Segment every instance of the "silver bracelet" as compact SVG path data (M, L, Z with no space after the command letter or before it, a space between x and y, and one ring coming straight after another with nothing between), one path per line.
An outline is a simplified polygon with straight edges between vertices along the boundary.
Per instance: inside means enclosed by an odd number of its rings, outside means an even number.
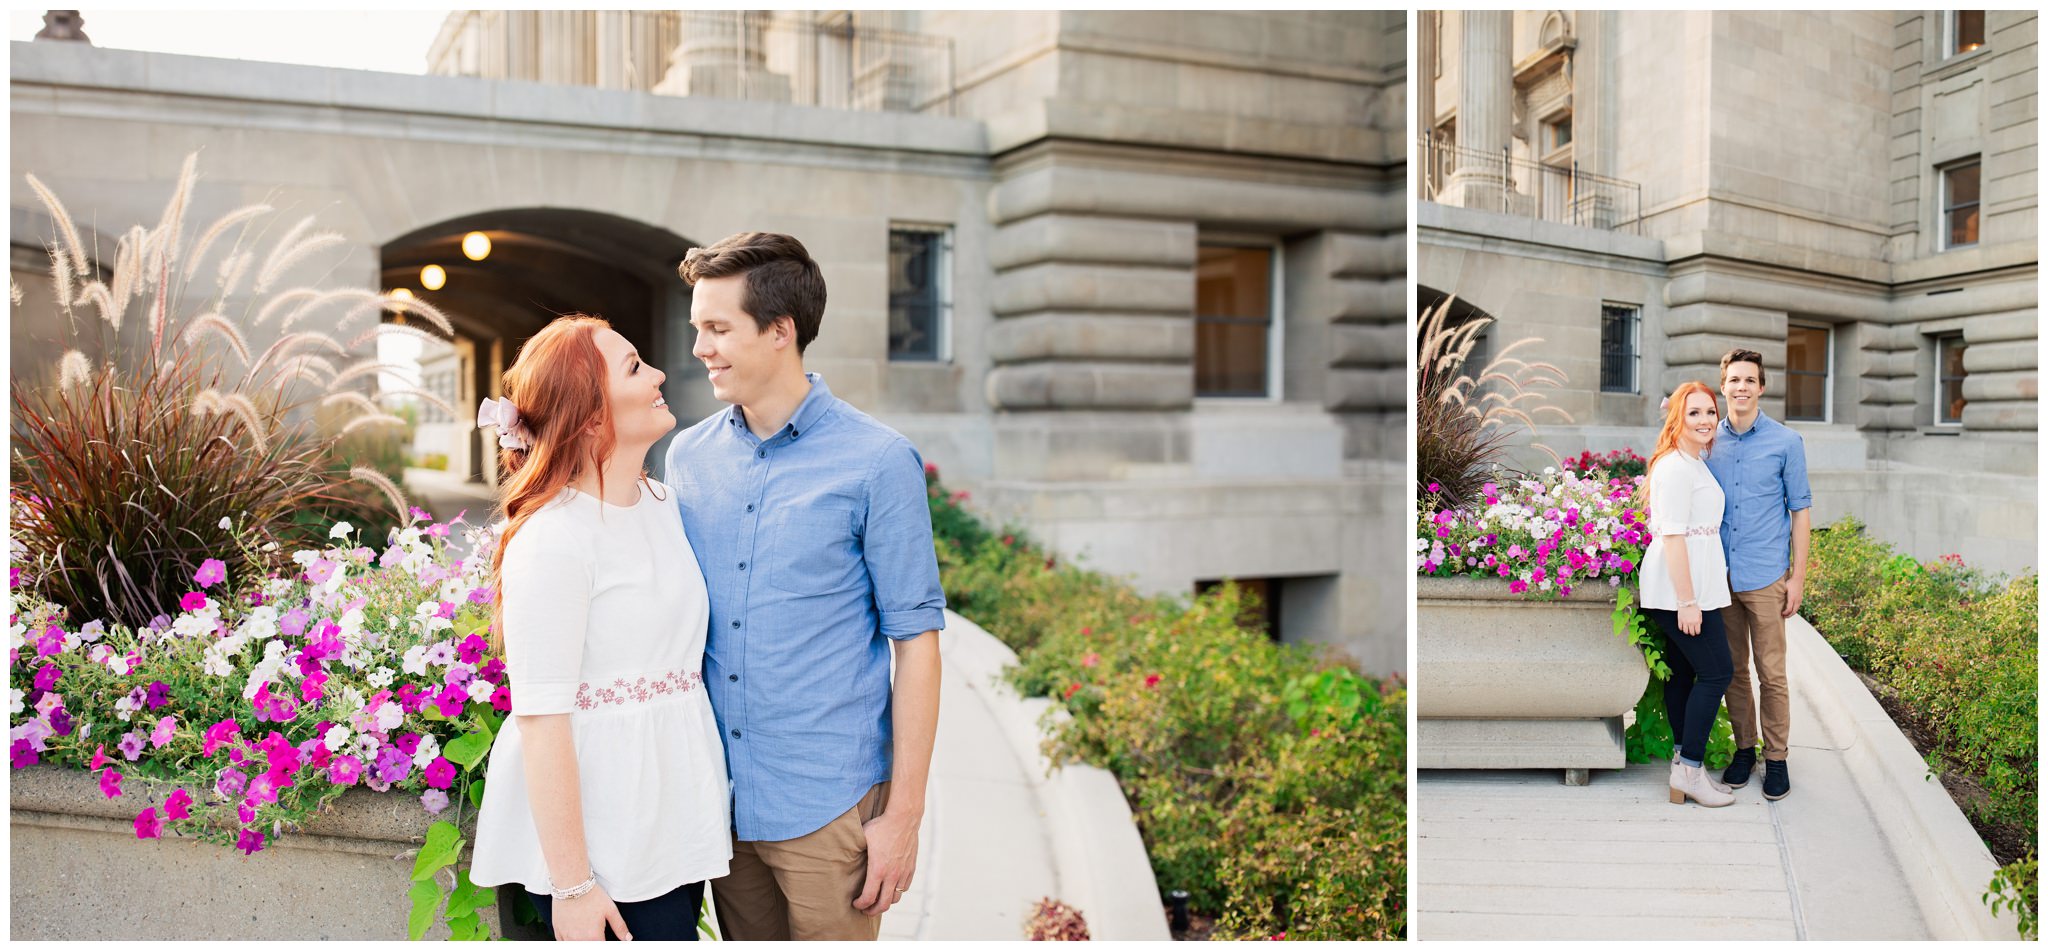
M597 880L593 869L589 878L579 884L567 889L556 888L550 876L548 883L552 897L556 900L570 900L582 896L595 887Z
M1681 609L1689 607L1696 607L1699 602L1697 598L1678 602L1677 608Z

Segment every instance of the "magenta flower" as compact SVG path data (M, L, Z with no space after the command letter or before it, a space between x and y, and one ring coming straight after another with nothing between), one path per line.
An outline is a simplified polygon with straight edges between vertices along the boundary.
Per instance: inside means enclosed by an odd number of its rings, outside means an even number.
M252 855L264 848L264 836L261 832L251 829L243 829L239 834L236 844L236 847L247 855Z
M1527 583L1519 579L1511 582L1509 588L1511 593L1517 594L1521 594L1527 591L1528 587Z
M305 703L312 703L324 698L324 685L328 677L324 670L316 670L308 673L301 684L301 696Z
M233 745L239 740L238 725L235 719L229 718L218 722L208 729L204 737L203 755L211 757L218 747L224 744Z
M124 734L117 745L125 759L130 762L137 761L143 749L143 739L134 732L130 731Z
M226 577L226 567L223 561L216 559L205 559L194 576L194 583L198 585L203 589L224 581Z
M429 785L437 789L447 789L457 774L452 763L444 757L437 756L426 768L424 772L424 778Z
M467 693L464 688L453 685L449 685L444 687L435 699L438 711L444 716L451 718L461 715L463 709L467 702Z
M338 755L333 758L328 768L329 781L336 785L344 786L353 785L362 775L362 761L353 755Z
M457 656L462 663L472 665L477 664L489 647L488 641L476 634L471 634L457 645Z
M124 775L111 768L107 768L99 774L99 787L104 796L110 800L123 794L120 785Z
M490 702L494 710L501 712L510 712L512 708L511 696L508 687L500 685L491 695Z
M311 583L316 585L323 584L331 578L336 567L334 563L326 559L319 559L306 569L307 580Z
M449 801L448 795L440 789L428 789L421 797L422 805L429 814L438 814L447 808Z
M278 620L279 630L288 636L295 638L303 635L310 621L310 616L305 610L294 608L280 615Z
M258 805L252 798L244 798L237 806L237 815L238 821L246 825L256 820Z
M138 839L152 839L160 837L162 830L162 822L158 815L155 807L150 807L145 809L136 816L133 823L135 834Z
M104 754L104 744L97 744L93 755L90 762L90 770L97 773L110 759Z
M186 819L189 815L188 808L193 801L192 796L182 787L174 791L167 800L164 808L165 814L169 819L176 820Z
M182 596L180 602L181 611L190 612L202 610L207 607L209 602L205 594L198 591L191 591Z
M494 596L490 586L486 585L477 587L470 592L467 599L471 604L488 604L492 602Z
M33 683L36 689L42 691L51 691L62 676L62 670L53 664L45 664L34 676Z
M168 703L170 694L169 687L161 681L152 681L144 690L144 704L151 710L159 709Z
M37 638L36 645L38 656L50 656L61 652L63 648L63 632L56 625L51 625Z
M11 768L20 769L37 764L39 760L35 746L27 739L15 739L10 747Z

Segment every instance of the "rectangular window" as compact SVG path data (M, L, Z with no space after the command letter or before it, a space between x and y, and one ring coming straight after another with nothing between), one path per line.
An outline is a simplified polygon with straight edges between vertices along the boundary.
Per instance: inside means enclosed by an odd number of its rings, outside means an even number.
M1786 419L1791 420L1826 422L1829 417L1828 399L1831 364L1831 330L1823 326L1793 324L1788 326L1786 380Z
M1960 334L1936 338L1936 379L1935 384L1936 422L1940 424L1960 424L1966 401L1963 394L1963 382L1967 375L1963 361L1966 345Z
M1275 288L1274 273L1275 250L1270 247L1203 245L1199 248L1196 272L1195 394L1199 397L1265 397L1271 395L1273 381Z
M1634 305L1602 303L1600 384L1602 392L1625 393L1639 393L1637 368L1639 350L1640 308Z
M1945 11L1943 23L1946 36L1944 44L1944 59L1978 50L1985 45L1985 11L1978 10Z
M1946 167L1941 172L1942 203L1942 221L1941 228L1944 249L1972 246L1978 243L1980 198L1981 162L1974 157L1966 162Z
M1567 112L1544 123L1544 150L1546 154L1552 153L1571 144L1573 140L1572 114Z
M947 337L952 307L950 274L951 232L946 228L895 226L890 231L889 260L889 287L888 356L891 361L943 362L949 358Z

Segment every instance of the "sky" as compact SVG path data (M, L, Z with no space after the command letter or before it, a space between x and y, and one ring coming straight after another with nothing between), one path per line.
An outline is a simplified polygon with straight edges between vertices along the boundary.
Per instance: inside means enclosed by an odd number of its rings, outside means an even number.
M320 11L243 10L202 12L153 10L85 10L83 28L94 46L417 74L424 72L427 52L449 10ZM42 10L9 10L8 39L28 42L42 27Z

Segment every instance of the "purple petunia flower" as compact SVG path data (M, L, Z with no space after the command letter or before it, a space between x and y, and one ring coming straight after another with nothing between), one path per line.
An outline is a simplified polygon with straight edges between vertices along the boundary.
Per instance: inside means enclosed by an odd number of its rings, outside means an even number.
M143 740L134 731L126 732L117 745L126 760L132 762L138 760L143 748Z
M218 559L206 559L194 575L194 583L203 589L224 581L226 577L226 567L224 562Z
M264 848L264 834L252 829L243 829L238 836L236 847L248 855L252 855Z
M73 732L74 722L68 710L60 706L50 711L49 718L52 730L56 735L67 736Z
M463 687L449 685L444 687L435 699L435 703L439 712L443 716L451 718L461 715L463 709L468 701L467 692Z
M25 739L15 739L10 746L11 766L15 769L20 769L35 765L40 761L36 750L31 742Z
M151 710L159 709L168 703L170 695L169 687L161 681L153 681L145 687L144 704Z
M52 690L62 675L62 670L53 664L45 664L34 676L33 683L37 689L47 691Z
M280 616L278 622L280 631L288 636L296 638L303 635L311 619L307 612L298 608L293 608Z
M378 752L375 767L375 775L378 780L387 783L397 783L403 781L411 770L411 757L395 747L386 747Z
M422 805L429 814L438 814L447 808L449 804L449 799L446 793L439 789L428 789L421 797Z
M488 641L476 634L470 634L457 647L457 656L462 663L474 665L480 660L489 647Z
M490 702L494 710L501 712L510 712L512 708L511 696L508 687L501 685L493 693L490 698Z
M228 767L221 770L217 778L216 787L216 792L224 798L233 798L240 795L247 787L248 777L241 771L233 767Z
M306 569L306 577L309 582L316 585L323 584L331 578L336 567L334 563L326 559L319 559Z

